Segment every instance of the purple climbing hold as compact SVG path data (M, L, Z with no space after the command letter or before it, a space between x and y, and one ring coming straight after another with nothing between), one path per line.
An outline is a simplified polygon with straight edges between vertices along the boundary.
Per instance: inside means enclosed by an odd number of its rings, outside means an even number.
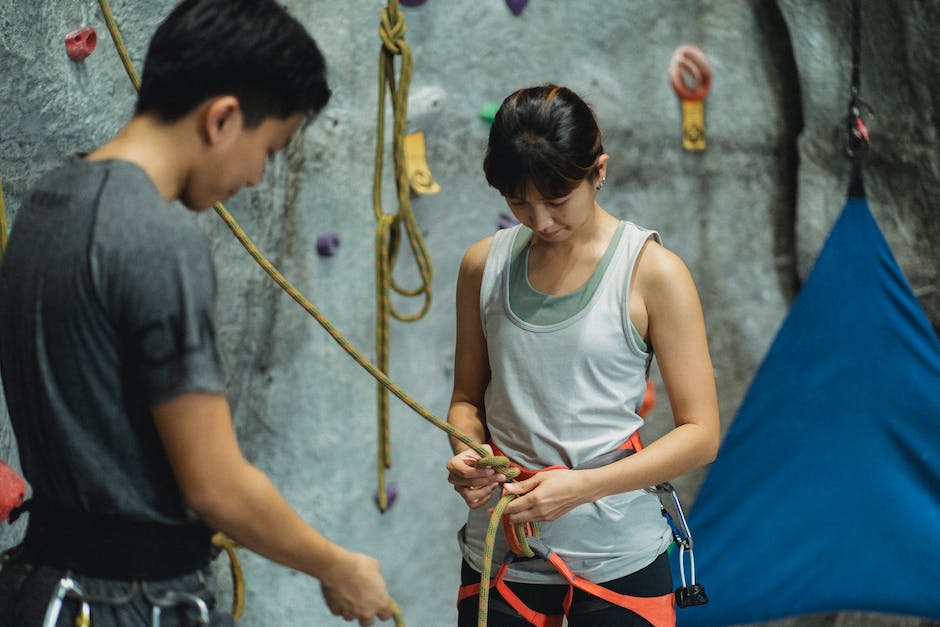
M385 489L386 499L386 511L392 507L397 499L398 493L398 488L396 482L388 482ZM373 496L375 502L377 506L380 506L380 501L378 491L377 489Z
M506 0L506 4L514 15L518 17L526 7L528 0Z
M498 224L497 222L498 229L505 229L510 228L514 226L520 222L512 214L505 212L501 212L499 215Z
M317 251L319 255L328 257L334 255L340 243L340 238L338 234L330 232L326 232L318 236L316 244Z
M400 4L404 6L414 7L424 4L426 0L399 0Z

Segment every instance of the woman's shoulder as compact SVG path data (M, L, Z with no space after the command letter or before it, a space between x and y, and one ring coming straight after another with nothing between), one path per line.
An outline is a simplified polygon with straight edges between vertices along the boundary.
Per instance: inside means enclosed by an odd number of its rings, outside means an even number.
M460 271L461 275L470 274L482 274L494 237L489 236L472 244L466 251L461 262Z
M637 263L635 281L637 291L648 306L656 302L666 305L687 302L687 298L697 291L688 268L678 255L655 240L651 239L645 243Z

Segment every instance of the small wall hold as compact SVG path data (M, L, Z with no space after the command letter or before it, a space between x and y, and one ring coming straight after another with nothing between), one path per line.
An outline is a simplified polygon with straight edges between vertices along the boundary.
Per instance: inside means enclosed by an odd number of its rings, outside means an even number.
M416 194L435 194L441 191L440 185L433 179L427 162L424 132L419 131L407 135L404 139L404 145L405 167L411 189Z
M514 15L518 17L527 6L528 0L506 0L506 3L510 10Z
M426 0L399 0L399 3L404 6L412 7L416 7L424 4Z
M705 149L705 128L704 101L710 89L712 78L712 70L703 52L695 46L684 45L677 48L670 59L669 68L670 83L681 102L682 128L682 145L686 151L701 151Z
M497 225L498 229L503 229L510 228L520 223L512 214L505 212L500 212L499 217Z
M327 232L318 236L317 239L316 246L318 254L322 257L329 257L335 254L340 244L340 238L337 233Z
M73 62L80 62L87 58L95 50L97 43L97 35L95 30L91 25L71 31L65 37L66 50L69 57Z
M496 103L486 103L481 107L480 112L480 117L489 124L492 124L499 109L500 104Z
M26 492L26 488L25 483L18 473L2 461L0 461L0 522L4 521L8 519L12 510L22 504L25 498Z
M392 507L397 499L398 493L398 488L396 482L388 482L385 489L386 503L385 509L382 509L380 500L378 490L374 491L373 497L374 501L381 511L386 511Z

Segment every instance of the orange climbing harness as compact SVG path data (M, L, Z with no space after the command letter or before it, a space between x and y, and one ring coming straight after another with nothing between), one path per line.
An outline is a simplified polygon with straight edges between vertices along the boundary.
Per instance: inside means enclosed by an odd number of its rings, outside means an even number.
M511 563L524 553L513 524L503 515L502 525L510 550L494 578L489 581L461 586L458 592L457 603L480 593L483 585L497 590L508 605L527 621L537 627L561 627L564 619L569 614L575 589L581 590L612 604L635 613L654 625L669 625L675 623L675 594L671 592L657 597L637 597L618 593L576 576L559 556L537 537L534 528L526 523L524 541L535 556L548 562L570 585L563 602L564 615L554 615L537 612L526 605L509 587L505 580L505 576ZM635 432L630 438L614 450L578 467L580 469L600 467L626 457L642 449L643 445L639 433ZM510 466L519 470L516 480L524 480L542 472L568 468L562 465L555 465L536 470L525 468L511 461ZM505 456L496 445L490 442L494 455Z

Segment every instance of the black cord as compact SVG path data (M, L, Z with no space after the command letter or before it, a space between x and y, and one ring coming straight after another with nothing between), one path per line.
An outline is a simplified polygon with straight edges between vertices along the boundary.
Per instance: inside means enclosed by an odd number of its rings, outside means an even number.
M865 193L862 174L862 157L868 148L869 142L867 131L861 121L861 102L859 97L860 81L861 36L860 29L861 19L860 0L851 0L852 25L851 29L852 65L849 110L846 120L846 152L852 161L848 196L860 198L865 197Z

